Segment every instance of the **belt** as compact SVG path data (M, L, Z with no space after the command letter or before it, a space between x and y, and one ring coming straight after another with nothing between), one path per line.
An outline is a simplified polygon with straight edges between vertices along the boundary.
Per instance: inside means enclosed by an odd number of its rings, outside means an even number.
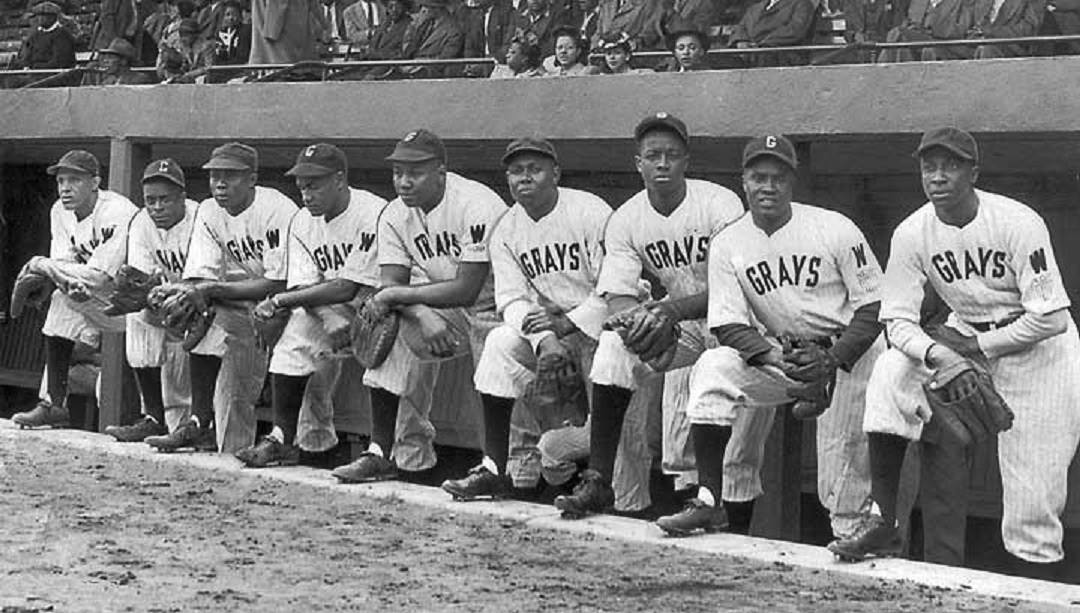
M987 332L993 330L1002 328L1016 321L1021 316L1018 314L1016 315L1012 315L998 321L984 322L966 322L970 327L979 332Z

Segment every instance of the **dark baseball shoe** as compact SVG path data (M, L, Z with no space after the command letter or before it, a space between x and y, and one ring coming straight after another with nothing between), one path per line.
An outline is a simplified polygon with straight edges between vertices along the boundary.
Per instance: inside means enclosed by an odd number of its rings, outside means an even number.
M581 476L581 481L575 488L572 495L564 495L556 497L553 505L561 511L564 518L571 519L579 519L591 513L601 513L614 505L614 492L610 484L606 482L600 474L594 470L584 470Z
M860 561L873 557L879 558L896 556L902 553L902 539L899 531L896 527L886 525L881 517L875 517L870 521L852 538L835 540L827 545L827 549L838 557L841 561L854 562Z
M688 536L701 531L708 533L728 530L728 517L722 504L711 506L706 504L696 497L688 500L683 510L675 514L658 518L655 524L667 534L671 536Z
M57 406L42 399L31 411L15 413L12 417L12 421L22 429L47 428L68 428L70 424L69 412L65 406Z
M255 445L237 451L234 455L248 467L255 468L260 468L276 466L291 466L299 463L300 451L299 447L295 445L287 445L267 436L263 436Z
M106 427L104 433L113 437L119 442L143 442L147 437L154 436L159 436L167 434L167 429L161 424L149 416L144 416L142 419L132 424L124 426L112 425Z
M493 474L486 467L478 466L470 470L464 478L455 480L446 480L441 484L442 489L452 495L455 500L468 501L480 498L490 498L494 500L504 498L509 495L510 485L506 477Z
M366 452L352 462L334 469L331 474L342 483L357 483L397 479L397 467L389 460L377 454L370 452Z
M214 431L209 428L200 427L193 420L179 426L174 432L165 435L148 437L143 441L160 452L172 452L184 449L190 449L196 451L217 451L217 445Z

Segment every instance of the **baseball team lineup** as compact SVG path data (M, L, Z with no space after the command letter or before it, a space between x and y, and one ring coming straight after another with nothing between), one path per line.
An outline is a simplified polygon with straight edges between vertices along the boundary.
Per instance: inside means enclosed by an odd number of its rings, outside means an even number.
M401 479L437 464L432 405L467 402L471 393L482 408L482 461L441 488L456 500L501 499L537 479L565 490L553 503L566 519L648 506L650 420L661 429L662 465L682 487L697 487L682 511L656 519L657 534L682 537L721 531L747 533L762 486L765 444L779 410L816 423L817 495L829 515L832 554L846 562L903 554L898 494L907 449L918 445L925 561L962 567L972 446L996 438L1002 485L1001 542L1020 563L1045 568L1062 562L1068 469L1080 442L1080 340L1046 223L1032 207L978 187L980 148L970 133L949 126L925 131L910 161L927 200L892 230L888 261L882 266L855 221L823 205L792 201L801 166L795 145L780 133L751 138L742 149L741 193L686 174L710 162L693 157L692 133L680 118L660 110L627 127L643 189L620 204L561 184L559 152L542 136L524 136L507 144L502 158L510 205L490 187L456 173L440 136L422 128L407 132L386 155L396 197L391 201L351 184L346 153L328 142L303 146L285 175L295 181L301 203L259 183L259 151L239 141L218 145L204 164L211 196L200 203L188 198L185 171L173 158L153 159L142 173L142 207L102 186L101 163L89 151L70 150L49 168L59 195L50 212L50 253L30 258L16 280L10 313L44 307L45 371L38 405L11 418L22 428L68 427L68 374L74 346L106 332L121 332L142 403L140 419L105 430L122 443L144 443L158 450L230 453L251 469L295 465L304 452L336 447L335 394L349 359L358 362L371 400L370 442L364 453L331 472L342 484ZM472 360L473 381L460 393L439 395L431 366L451 360ZM268 384L273 425L257 438L256 404Z

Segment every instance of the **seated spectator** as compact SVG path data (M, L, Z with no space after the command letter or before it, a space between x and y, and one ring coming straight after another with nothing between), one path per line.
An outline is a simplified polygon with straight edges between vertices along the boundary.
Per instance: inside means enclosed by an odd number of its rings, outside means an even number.
M61 27L58 20L61 10L54 2L46 1L38 4L33 8L35 28L23 42L17 57L17 66L33 69L64 69L74 67L76 62L75 51L75 39L69 31Z
M599 30L600 19L599 0L579 0L580 4L581 18L581 22L579 28L581 35L589 44L590 50L598 48L600 44L600 39L601 33Z
M668 36L668 47L673 56L662 63L655 69L660 72L686 72L712 69L707 54L710 44L708 36L691 26L676 26L675 30Z
M504 78L525 78L545 76L546 72L542 66L542 53L540 47L525 40L513 39L507 51L507 63L503 65L497 65L489 77L493 79Z
M347 40L345 24L343 13L345 8L344 3L348 0L319 0L318 6L319 24L319 41L328 44L334 44Z
M100 5L97 21L92 39L92 45L99 48L111 44L115 38L123 38L132 44L136 55L131 65L138 65L155 52L152 40L144 32L143 25L152 10L148 2L137 0L103 0Z
M371 36L368 49L364 56L367 59L400 59L403 55L405 34L412 22L411 14L412 8L411 0L389 0L386 5L384 19L375 29Z
M886 42L930 41L937 40L962 39L975 24L974 12L968 8L963 0L913 0L908 8L907 16L903 23L889 31L886 37ZM917 52L921 60L954 59L972 58L973 52L972 48L956 47L926 47L919 50L904 48L883 50L877 61L883 63L913 61Z
M216 52L215 42L200 38L201 29L197 21L189 18L182 21L179 30L179 38L176 43L163 45L160 50L156 67L157 74L165 83L191 83L208 72L208 67L213 65Z
M604 64L602 68L602 74L629 74L653 72L647 69L636 69L631 67L630 63L632 52L629 35L620 32L609 34L601 38L599 46L604 55Z
M497 64L504 64L507 47L515 32L515 16L511 5L505 0L479 0L475 6L465 5L458 12L458 18L464 33L464 57L493 58ZM487 77L494 68L490 63L468 65L465 70L466 76Z
M317 7L319 3L306 0L253 0L251 21L252 33L251 51L248 64L294 64L299 62L318 59L318 25L320 18Z
M445 59L462 57L464 40L461 29L448 10L448 0L420 0L421 8L404 36L404 57L410 59ZM399 75L412 78L437 78L445 75L447 71L444 66L410 66L396 70Z
M658 0L600 0L598 32L602 35L612 32L625 32L631 39L632 46L635 51L659 49L663 47L665 41L662 25L664 10L663 3Z
M342 16L345 27L345 39L358 47L358 51L365 53L377 29L384 25L387 19L389 8L388 3L384 4L381 0L358 0L344 9Z
M220 29L222 27L224 8L228 0L214 0L202 6L197 14L196 18L200 27L200 38L207 40L211 40Z
M580 37L578 28L570 26L564 26L557 29L554 34L554 55L545 60L545 69L549 77L594 75L599 73L599 69L586 63L588 59L588 51L585 40Z
M558 24L549 6L549 0L527 0L524 10L516 15L514 36L520 38L537 45L543 50L552 49L554 44L554 32Z
M708 33L716 17L713 3L709 0L664 0L664 5L661 21L663 31L671 31L672 24L676 23L683 28L688 26L699 32Z
M976 5L977 24L967 33L967 38L1010 38L1034 36L1039 32L1045 11L1043 0L985 0ZM1024 56L1030 53L1025 45L982 45L975 49L974 58L981 59Z
M215 56L214 63L221 65L240 65L246 62L250 54L251 38L251 25L242 23L242 10L238 0L227 0L223 3L221 26L215 37Z
M171 0L165 0L158 3L156 10L151 13L143 22L143 28L145 35L150 37L151 41L156 45L160 47L166 26L173 22L176 17L177 8L175 3Z
M845 21L844 39L848 44L859 43L884 42L888 32L902 21L901 7L896 3L886 0L850 0L844 3L843 14ZM841 58L845 61L872 62L877 52L867 49L854 49L833 56L835 63L841 63Z
M730 44L739 49L793 46L805 43L811 32L815 17L814 13L816 4L810 0L760 0L749 7L730 37ZM779 54L754 54L743 58L743 64L751 66L795 65L804 59L799 54L783 53Z
M136 56L135 48L131 43L121 38L116 38L105 48L98 50L97 70L88 71L84 76L81 85L86 86L95 85L135 85L152 83L153 79L149 75L133 72L131 68Z

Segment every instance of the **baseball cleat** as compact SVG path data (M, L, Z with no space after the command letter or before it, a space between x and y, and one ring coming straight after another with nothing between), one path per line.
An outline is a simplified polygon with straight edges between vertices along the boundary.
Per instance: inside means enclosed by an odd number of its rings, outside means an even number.
M276 466L291 466L299 463L300 451L299 447L282 443L268 436L263 436L255 445L237 451L234 455L248 467L255 468L260 468Z
M584 470L581 476L581 481L574 489L573 494L555 497L554 506L562 512L562 516L567 519L580 519L591 513L601 513L614 505L614 492L610 484L595 470Z
M397 479L397 467L389 460L377 454L370 452L365 452L359 458L348 464L336 468L330 473L342 483L357 483Z
M691 498L686 504L683 510L675 514L658 518L655 524L668 535L679 537L692 535L700 531L707 533L725 531L728 527L728 518L723 505L709 506L697 498Z
M451 494L456 501L469 501L481 498L490 498L494 500L505 498L509 493L509 484L506 477L493 474L486 467L478 466L470 470L466 477L461 479L444 481L441 486L443 490Z
M31 411L15 413L12 417L12 421L22 429L51 428L65 428L70 426L70 420L68 410L63 406L57 406L42 399Z
M881 518L873 518L877 521L872 521L852 538L835 540L827 545L827 549L836 555L841 561L850 562L862 561L872 557L879 558L896 556L902 553L902 539L898 529L893 526L887 526Z
M113 437L119 442L143 442L147 437L154 436L161 436L167 434L167 429L162 425L152 418L145 415L142 419L132 424L123 426L113 425L107 426L104 433Z
M148 437L143 441L160 452L172 452L184 449L190 449L196 451L217 451L215 434L213 430L196 425L193 420L181 425L173 432L166 435Z

